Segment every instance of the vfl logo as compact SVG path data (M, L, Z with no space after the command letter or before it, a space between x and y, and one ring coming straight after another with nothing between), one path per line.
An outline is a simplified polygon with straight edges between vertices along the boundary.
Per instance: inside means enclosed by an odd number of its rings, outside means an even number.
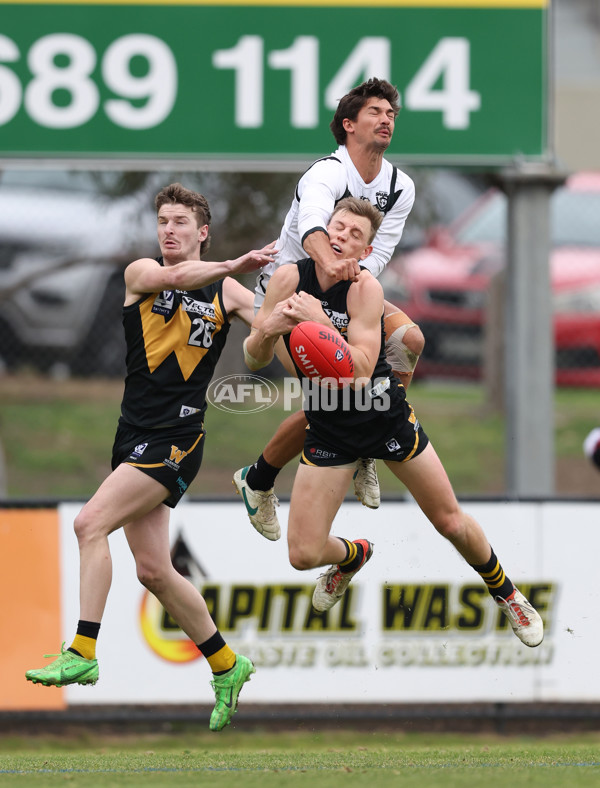
M168 315L172 311L174 303L174 291L163 291L155 298L152 310L153 313L164 315Z
M338 362L343 360L344 359L344 355L340 349L337 349L335 352L335 360L338 361Z
M398 452L401 448L401 446L396 439L393 438L386 443L386 446L391 453Z
M137 444L130 456L133 459L138 459L143 453L149 444L147 443Z

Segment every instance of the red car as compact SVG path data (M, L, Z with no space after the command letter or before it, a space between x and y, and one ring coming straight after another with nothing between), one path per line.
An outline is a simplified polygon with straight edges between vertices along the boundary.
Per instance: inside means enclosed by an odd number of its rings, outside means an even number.
M427 345L415 372L418 377L432 376L474 379L482 375L484 327L487 321L489 297L494 276L504 265L507 199L500 191L489 190L450 226L432 230L424 247L394 257L380 279L387 298L402 308L422 327ZM557 385L600 387L600 173L580 173L570 177L565 185L554 193L551 203L552 251L550 260L553 301Z

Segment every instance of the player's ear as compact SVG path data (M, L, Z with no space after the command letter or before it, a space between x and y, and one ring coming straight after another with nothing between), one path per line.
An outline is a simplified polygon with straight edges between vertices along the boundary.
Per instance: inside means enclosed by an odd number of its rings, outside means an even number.
M210 225L206 224L199 228L199 240L200 242L204 241L207 237L209 232L209 226Z
M373 247L374 246L370 245L366 247L366 248L361 255L359 259L364 260L372 251Z

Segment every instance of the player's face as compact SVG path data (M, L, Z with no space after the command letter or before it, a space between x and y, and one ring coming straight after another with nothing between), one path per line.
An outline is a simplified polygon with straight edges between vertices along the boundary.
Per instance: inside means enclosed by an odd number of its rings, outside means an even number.
M345 210L341 210L333 215L327 228L331 247L337 257L344 258L364 259L370 252L372 247L368 244L371 230L371 222L365 217L355 215Z
M388 100L380 98L369 98L358 114L356 120L344 119L344 126L349 137L351 135L356 143L383 151L387 149L391 141L395 125L395 114Z
M158 239L161 252L166 262L173 264L187 260L193 260L200 259L200 244L206 237L208 233L208 225L198 226L195 214L190 207L179 204L165 204L159 209L157 218L158 226Z

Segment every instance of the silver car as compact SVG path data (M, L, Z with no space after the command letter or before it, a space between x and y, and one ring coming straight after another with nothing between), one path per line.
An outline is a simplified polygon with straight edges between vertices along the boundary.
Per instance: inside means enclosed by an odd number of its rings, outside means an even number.
M120 375L124 368L124 343L120 315L123 298L123 268L132 258L157 255L155 215L150 201L141 193L125 197L104 197L89 173L6 171L0 175L0 364L9 369L28 367L58 374Z

